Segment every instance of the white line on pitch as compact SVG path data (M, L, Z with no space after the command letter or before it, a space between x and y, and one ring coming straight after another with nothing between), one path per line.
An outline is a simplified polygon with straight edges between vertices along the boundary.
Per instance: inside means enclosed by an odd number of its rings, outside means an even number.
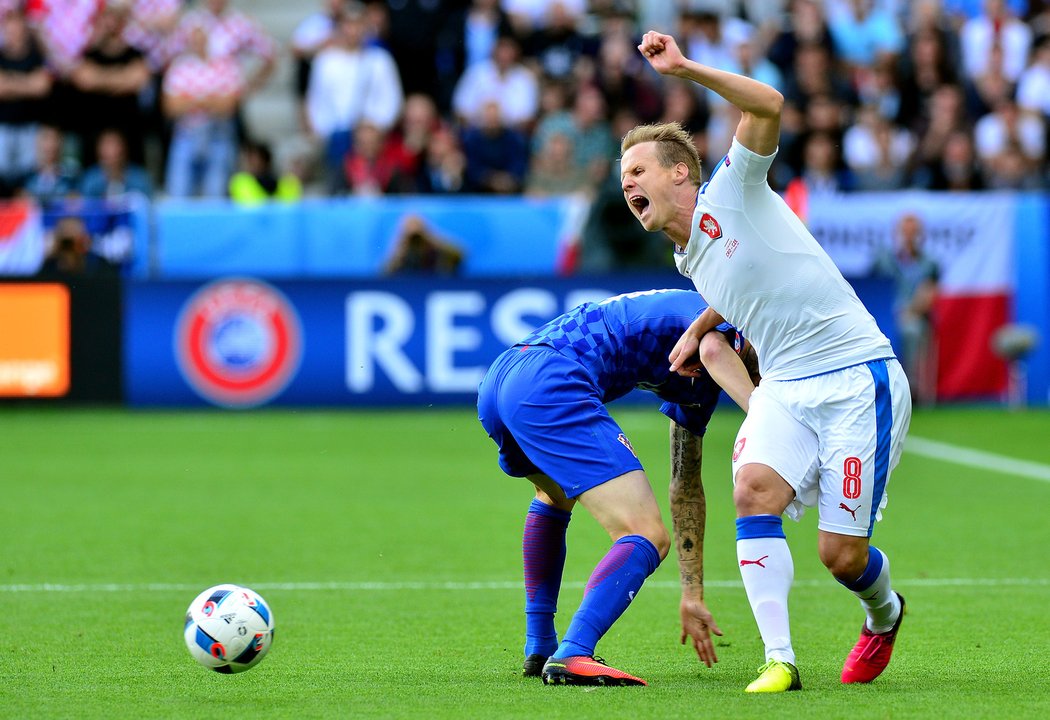
M1020 460L1002 455L909 435L905 443L905 451L926 457L1003 474L1015 475L1050 483L1050 465L1031 461Z
M417 581L388 582L268 582L244 584L258 591L276 590L285 591L344 591L359 592L382 591L439 591L522 590L522 581L463 582ZM0 593L92 593L127 592L197 592L201 586L181 583L156 583L128 584L117 583L73 584L43 583L0 585ZM906 578L894 580L896 585L907 587L1050 587L1050 578ZM826 580L811 579L794 581L795 587L812 587L835 586L830 578ZM740 580L709 580L706 585L713 588L742 588ZM651 581L645 584L648 588L678 589L678 581ZM583 588L584 582L563 583L564 588Z

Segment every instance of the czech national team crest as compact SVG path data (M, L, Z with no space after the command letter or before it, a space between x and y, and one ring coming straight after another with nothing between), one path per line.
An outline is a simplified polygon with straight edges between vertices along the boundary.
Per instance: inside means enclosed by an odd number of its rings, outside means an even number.
M202 397L216 404L234 407L250 407L268 402L284 389L298 370L302 349L300 320L293 306L278 290L262 282L239 278L216 281L198 290L184 305L176 324L174 342L179 368L185 380Z
M710 213L704 213L699 223L699 229L706 234L714 241L722 236L722 231L718 222Z

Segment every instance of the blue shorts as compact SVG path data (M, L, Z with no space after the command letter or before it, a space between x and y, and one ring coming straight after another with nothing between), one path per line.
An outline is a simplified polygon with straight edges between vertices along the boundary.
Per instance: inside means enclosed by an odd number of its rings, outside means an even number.
M608 413L597 387L580 364L546 345L514 347L503 353L493 364L479 386L478 413L483 427L499 448L499 465L512 478L542 473L556 482L571 499L590 489L642 466L621 429Z

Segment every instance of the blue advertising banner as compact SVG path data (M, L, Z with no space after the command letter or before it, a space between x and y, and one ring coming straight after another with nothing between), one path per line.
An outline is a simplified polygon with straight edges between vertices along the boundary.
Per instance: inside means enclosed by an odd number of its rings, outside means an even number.
M664 287L689 288L688 281L671 271L651 274L537 280L522 283L494 280L452 280L286 281L272 283L245 277L222 278L211 282L128 282L125 291L125 396L130 405L252 407L269 404L288 406L369 406L473 403L479 381L493 358L542 323L585 301L602 299L617 293ZM889 317L890 289L884 282L857 286L862 299L872 307L880 323Z
M462 274L470 277L503 276L509 273L549 275L555 272L559 246L571 225L578 203L566 198L535 198L401 196L397 197L320 199L285 205L277 203L244 208L222 201L167 201L156 204L157 246L153 278L182 279L229 274L261 275L272 278L369 278L378 276L408 218L419 218L430 232L464 251Z

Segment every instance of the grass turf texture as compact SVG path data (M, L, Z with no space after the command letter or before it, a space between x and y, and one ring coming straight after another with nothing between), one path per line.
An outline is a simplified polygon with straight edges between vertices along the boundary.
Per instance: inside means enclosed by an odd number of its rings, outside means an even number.
M530 486L499 473L493 447L469 409L374 413L354 412L160 413L10 408L0 412L0 717L199 717L248 712L257 717L579 718L584 717L1046 717L1050 712L1046 657L1050 484L906 454L890 486L891 501L874 541L890 554L896 583L910 605L895 658L886 674L870 686L840 686L841 663L855 639L863 617L855 599L831 579L816 558L815 513L786 528L795 559L796 585L791 597L794 638L805 691L758 698L741 693L762 661L762 648L735 566L728 456L740 415L729 409L717 412L706 440L708 602L724 632L715 669L706 670L678 640L677 563L669 557L597 650L612 663L649 680L650 688L550 688L518 676L522 659L520 537ZM181 640L182 613L198 591L221 582L240 582L258 589L274 609L277 627L275 647L259 667L240 675L223 677L192 662ZM1050 463L1050 412L952 409L916 413L911 434L1045 464ZM609 542L581 508L569 529L569 555L558 625L564 630L582 594L583 583ZM666 422L652 409L614 408L666 506Z

